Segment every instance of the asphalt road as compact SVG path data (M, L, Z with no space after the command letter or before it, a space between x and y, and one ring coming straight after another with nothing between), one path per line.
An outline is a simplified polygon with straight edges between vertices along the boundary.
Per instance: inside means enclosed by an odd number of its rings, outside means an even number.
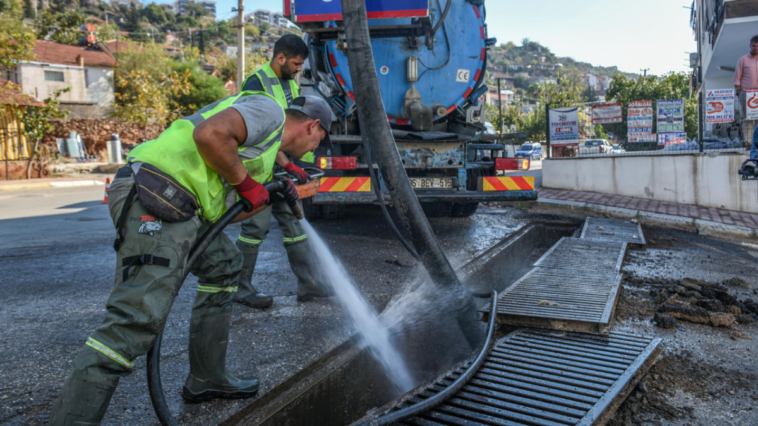
M101 204L103 187L58 188L0 193L0 324L0 424L16 425L45 424L73 360L90 333L103 319L106 301L112 287L115 256L112 247L114 231L106 206ZM327 300L298 304L295 298L296 280L289 269L278 225L272 224L270 236L263 244L256 273L256 287L275 296L275 306L262 312L235 304L228 363L231 372L257 375L262 382L261 395L326 353L352 334L338 305ZM391 298L419 275L415 263L391 234L378 209L371 207L348 209L349 219L313 224L345 266L365 296L380 312ZM190 276L177 297L168 320L163 343L162 376L170 406L183 424L215 424L240 408L245 402L217 400L201 404L185 404L179 394L188 370L187 347L189 314L198 281ZM489 248L523 224L510 210L486 210L470 219L433 219L432 224L453 264L461 264ZM103 425L140 425L157 424L147 392L144 356L131 375L121 380ZM238 235L239 225L232 225L226 232L233 239Z

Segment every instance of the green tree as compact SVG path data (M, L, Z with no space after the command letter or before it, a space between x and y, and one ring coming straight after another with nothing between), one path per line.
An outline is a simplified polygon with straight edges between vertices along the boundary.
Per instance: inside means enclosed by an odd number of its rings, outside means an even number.
M204 8L201 4L193 2L188 2L184 7L184 14L191 16L196 19L210 15L210 12Z
M31 158L29 160L27 165L26 174L27 179L31 179L31 171L33 163L39 156L40 152L40 144L46 133L51 131L55 128L50 124L50 120L55 119L65 119L68 115L69 111L60 108L59 98L62 94L71 91L70 87L57 90L50 96L44 100L45 106L32 106L23 108L14 109L16 116L23 125L23 133L27 140L34 144Z
M151 24L159 26L164 24L168 22L164 9L160 6L154 3L150 3L142 10L142 14Z
M523 75L518 75L514 80L514 87L516 88L523 89L527 89L529 86L528 82L529 80L527 76Z
M97 25L95 33L96 39L99 41L105 42L111 40L117 39L118 31L118 26L114 24L101 24Z
M68 44L78 44L80 38L83 34L79 30L80 26L85 24L85 16L76 11L66 11L59 13L49 10L44 10L39 15L35 22L37 30L37 38L41 40L50 40L57 43Z
M599 97L597 92L594 88L594 87L588 85L584 91L582 93L583 98L588 102L595 102L599 100Z
M649 101L664 100L685 99L685 130L689 138L696 138L698 125L697 101L696 97L690 97L689 76L686 72L676 73L672 72L659 77L651 75L646 77L642 76L635 81L619 73L614 76L606 93L606 99L612 99L622 104L625 121L621 123L605 126L606 130L614 133L623 139L627 133L627 109L629 101ZM654 107L654 122L657 113Z
M146 19L142 16L141 7L139 8L134 4L136 3L131 3L129 7L124 7L124 5L120 5L125 21L123 25L124 30L131 32L136 31L141 28L142 24Z
M9 68L13 67L17 61L30 60L35 58L33 50L35 39L35 34L28 28L23 25L21 20L16 19L4 16L0 16L0 67Z
M221 80L206 73L197 62L192 62L187 61L174 64L173 71L180 75L186 75L190 88L186 93L180 93L171 100L181 107L181 116L187 116L193 114L199 109L227 96L224 84Z

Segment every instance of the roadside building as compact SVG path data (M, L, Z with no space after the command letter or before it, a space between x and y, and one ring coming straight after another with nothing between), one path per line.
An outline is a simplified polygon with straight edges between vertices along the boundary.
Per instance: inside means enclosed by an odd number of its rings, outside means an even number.
M24 61L9 69L0 69L0 76L12 82L20 85L22 92L27 94L38 100L43 100L59 89L69 87L72 89L60 97L61 107L71 111L70 118L105 118L109 115L115 98L113 76L113 69L117 64L115 58L108 52L108 48L101 43L89 46L77 46L37 40L34 47L35 59L31 61Z
M698 47L697 52L690 56L690 64L693 69L691 78L694 95L702 91L704 98L707 91L719 89L734 89L735 66L740 58L749 52L750 38L758 33L758 7L755 0L693 0L690 24ZM740 123L714 124L704 123L705 134L717 130L714 126L721 128L730 127L729 133L737 132ZM752 136L742 134L742 140L745 145ZM737 109L744 109L744 105L740 105Z
M255 25L260 26L263 22L269 23L272 27L279 28L285 28L288 26L288 22L282 13L276 12L272 12L269 10L262 9L258 9L252 13L247 16L248 20L253 22Z
M500 98L504 107L510 104L515 101L515 95L513 91L508 89L501 89L500 95L498 95L497 86L490 86L488 91L486 94L486 104L497 107L499 106Z
M0 79L0 161L26 160L30 157L32 148L28 143L22 132L23 127L17 117L22 114L27 107L44 106L45 104L22 92L20 86L7 80ZM1 180L6 177L0 177Z

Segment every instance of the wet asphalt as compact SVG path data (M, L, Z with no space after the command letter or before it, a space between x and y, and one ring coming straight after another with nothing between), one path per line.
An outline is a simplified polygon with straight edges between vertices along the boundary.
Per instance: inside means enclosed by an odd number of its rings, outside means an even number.
M72 362L91 331L103 320L107 298L112 288L116 256L112 248L114 231L106 206L101 205L103 187L18 191L0 195L0 324L0 425L45 425ZM261 395L345 341L352 333L336 303L328 300L299 303L295 299L296 281L289 268L279 228L274 222L260 253L255 279L257 289L275 296L274 307L261 311L235 304L227 365L233 373L257 375L261 382ZM368 301L380 312L390 299L418 276L418 268L390 231L377 207L352 207L344 220L312 223L344 265ZM217 400L199 404L185 404L179 393L188 372L187 348L189 316L198 281L190 276L177 297L165 328L161 361L162 377L169 405L182 424L193 425L217 424L249 402ZM516 218L518 210L485 210L469 219L432 219L432 225L452 263L461 266L522 226L524 221ZM133 374L122 379L102 424L109 425L158 425L147 392L144 356L139 358ZM232 225L226 231L229 238L237 238L239 225Z

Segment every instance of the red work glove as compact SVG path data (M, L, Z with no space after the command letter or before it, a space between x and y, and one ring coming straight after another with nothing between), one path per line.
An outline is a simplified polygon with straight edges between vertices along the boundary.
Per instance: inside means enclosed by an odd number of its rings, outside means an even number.
M299 183L304 184L309 181L309 177L308 173L301 168L290 161L289 163L281 167L286 171L297 177Z
M243 202L245 202L246 206L245 212L250 212L268 203L269 201L269 193L263 185L255 181L249 176L249 175L239 184L233 185L238 194Z
M292 180L285 178L279 181L285 185L284 190L273 192L271 195L281 200L285 201L289 204L294 204L298 200L299 196L297 189Z

